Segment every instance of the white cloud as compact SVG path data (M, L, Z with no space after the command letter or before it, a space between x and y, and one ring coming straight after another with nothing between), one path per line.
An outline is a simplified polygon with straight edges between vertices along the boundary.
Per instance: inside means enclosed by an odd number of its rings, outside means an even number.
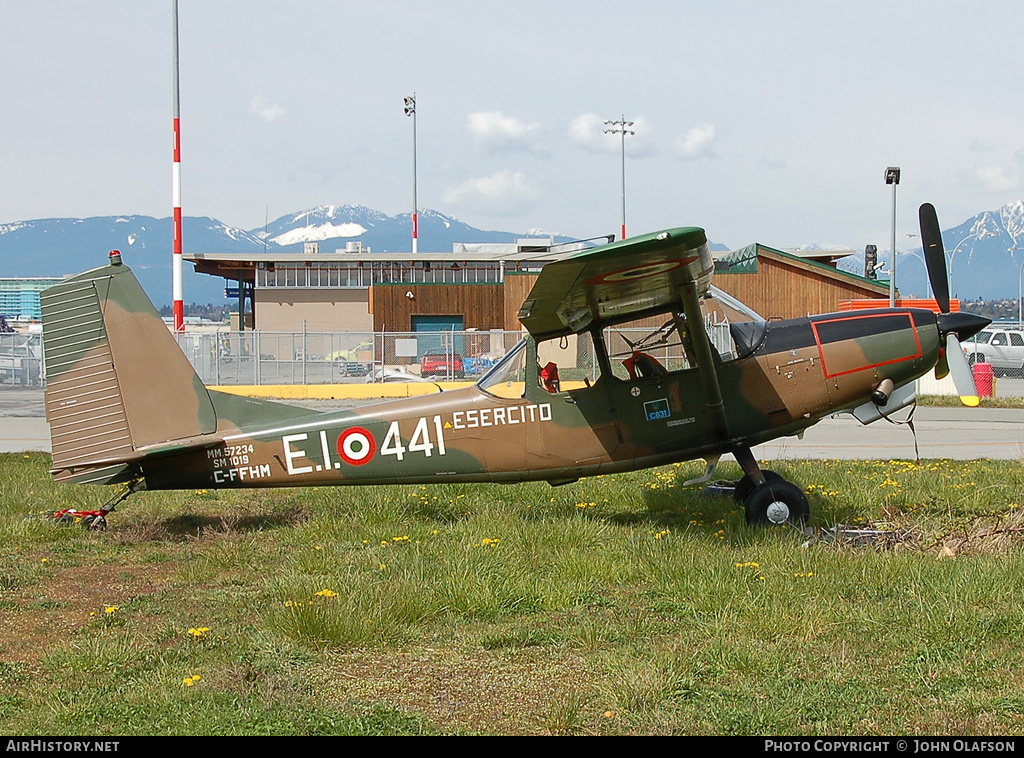
M713 145L716 134L715 126L710 124L703 124L689 130L674 141L674 155L684 160L695 160L714 157Z
M536 190L530 187L523 173L505 170L488 177L482 177L468 181L457 187L448 189L444 194L444 202L470 212L501 216L514 216L527 210L535 204L537 196Z
M537 123L525 123L517 118L504 115L501 111L473 112L467 118L467 129L476 140L478 145L483 152L492 153L511 152L546 153L537 141L541 131L541 125Z
M1002 166L981 167L975 171L975 180L985 192L1002 193L1017 189L1020 185L1020 175L1015 171Z
M592 152L610 152L620 149L619 139L612 135L603 133L605 126L602 118L592 113L588 113L579 116L571 122L568 132L570 140L576 144Z
M282 117L285 113L285 109L276 103L269 102L269 99L262 95L255 95L251 100L249 106L249 111L268 123L270 123Z

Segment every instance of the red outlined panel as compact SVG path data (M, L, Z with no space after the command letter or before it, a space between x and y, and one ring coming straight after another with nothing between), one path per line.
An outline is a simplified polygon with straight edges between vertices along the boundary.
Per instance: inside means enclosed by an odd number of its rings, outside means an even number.
M812 321L811 325L822 362L822 366L825 378L839 376L922 357L920 341L910 312L897 312L880 313L848 316Z

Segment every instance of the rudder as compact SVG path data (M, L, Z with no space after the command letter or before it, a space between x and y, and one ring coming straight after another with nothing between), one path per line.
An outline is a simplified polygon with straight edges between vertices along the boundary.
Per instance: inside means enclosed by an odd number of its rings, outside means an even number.
M50 425L54 475L58 480L113 482L125 479L136 448L215 432L217 415L208 392L131 271L112 254L111 264L63 281L41 293L46 377L46 413Z

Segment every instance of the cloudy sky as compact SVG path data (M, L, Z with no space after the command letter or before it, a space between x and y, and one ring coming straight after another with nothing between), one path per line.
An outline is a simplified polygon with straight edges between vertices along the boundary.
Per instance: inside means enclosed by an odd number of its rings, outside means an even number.
M735 248L756 241L779 247L889 245L892 195L884 180L886 166L900 166L898 245L910 247L919 203L934 202L944 227L1024 197L1024 108L1020 91L1024 5L1018 2L797 1L559 2L272 0L179 0L183 210L250 230L280 216L324 204L358 204L393 215L413 210L413 120L403 114L403 97L416 93L418 203L484 229L523 232L534 229L580 237L617 232L622 222L622 137L604 134L606 120L632 120L635 133L625 138L626 224L629 235L680 225L702 225L712 240ZM1 6L0 223L39 218L122 214L171 215L172 0L47 0L32 4L9 0Z

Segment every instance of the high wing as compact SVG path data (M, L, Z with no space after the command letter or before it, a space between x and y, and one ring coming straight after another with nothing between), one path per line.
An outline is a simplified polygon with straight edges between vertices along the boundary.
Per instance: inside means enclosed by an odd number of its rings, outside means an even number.
M593 326L610 325L672 310L684 311L684 290L689 290L694 301L705 294L710 284L714 267L704 230L696 227L682 227L641 236L583 252L545 265L518 315L525 327L538 341L584 330Z

